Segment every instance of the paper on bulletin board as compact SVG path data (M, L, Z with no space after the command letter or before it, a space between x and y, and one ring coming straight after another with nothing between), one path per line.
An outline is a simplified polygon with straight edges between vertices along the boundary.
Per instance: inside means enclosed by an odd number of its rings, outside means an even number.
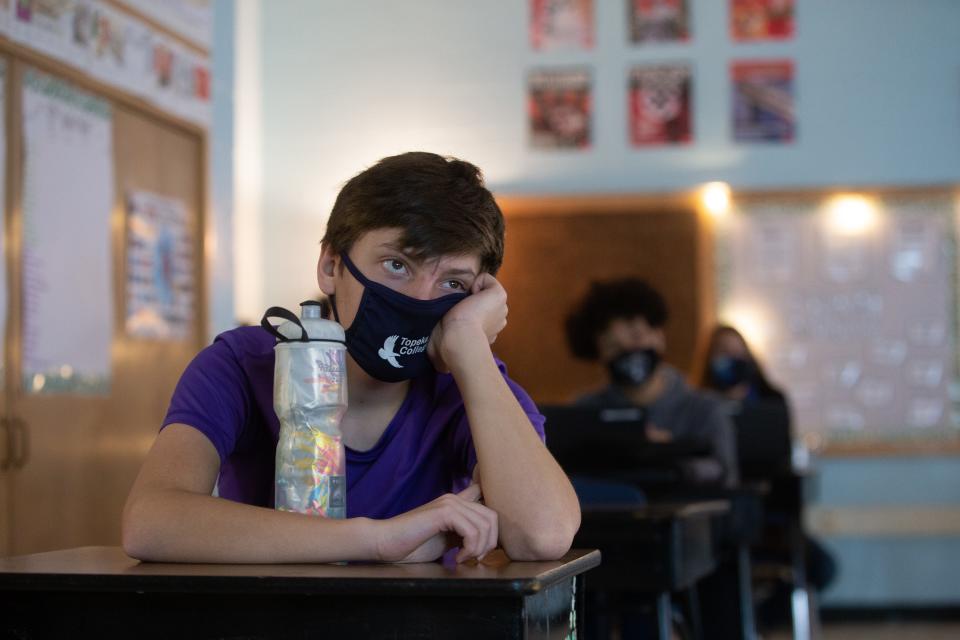
M167 2L127 2L138 14L123 10L116 4L98 0L0 0L0 33L27 47L73 67L112 86L141 97L169 112L203 126L209 126L211 115L211 72L209 56L189 46L142 17L155 18L159 14L166 17L174 32L183 35L178 28L207 39L199 46L209 48L209 37L203 36L212 26L212 4L207 0L171 0Z
M62 81L30 69L25 73L22 97L24 142L23 193L23 386L28 393L62 393L107 394L110 390L113 325L113 295L111 261L110 218L114 197L111 108L108 102L83 92Z
M127 250L126 333L132 337L178 340L189 338L195 318L195 301L194 254L187 209L182 201L143 191L134 191L127 194Z
M152 19L196 45L208 50L212 47L213 31L213 0L166 0L162 2L155 0L122 0L122 3Z
M9 36L11 30L12 8L15 0L0 0L0 35Z

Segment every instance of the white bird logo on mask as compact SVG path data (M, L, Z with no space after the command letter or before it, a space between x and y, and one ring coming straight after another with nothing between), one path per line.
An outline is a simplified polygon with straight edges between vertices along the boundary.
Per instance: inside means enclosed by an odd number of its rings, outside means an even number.
M396 368L402 368L402 365L396 359L401 354L397 354L394 350L398 335L394 335L387 338L384 342L383 347L378 350L378 355L392 366Z

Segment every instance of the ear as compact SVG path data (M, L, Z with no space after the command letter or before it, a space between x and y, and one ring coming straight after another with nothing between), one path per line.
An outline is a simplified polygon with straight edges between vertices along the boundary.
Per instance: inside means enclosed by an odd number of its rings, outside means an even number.
M659 327L653 331L654 348L658 350L661 354L665 352L666 348L666 343L665 332L663 328Z
M340 260L338 255L327 245L322 247L321 255L318 261L317 270L317 278L320 289L328 296L335 294L335 276Z

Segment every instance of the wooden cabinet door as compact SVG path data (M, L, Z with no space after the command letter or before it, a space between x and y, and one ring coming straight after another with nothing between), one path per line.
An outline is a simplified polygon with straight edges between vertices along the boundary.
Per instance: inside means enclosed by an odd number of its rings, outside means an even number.
M201 136L112 101L115 195L111 221L111 235L114 293L114 335L111 348L112 380L108 396L44 395L26 393L18 384L11 393L11 414L22 420L29 438L29 457L23 466L8 474L11 527L7 552L20 554L87 545L119 544L120 538L120 517L127 493L155 436L180 373L201 346L204 312L202 226L204 146ZM194 250L195 316L188 338L176 342L128 338L124 328L126 309L126 197L130 190L143 190L182 200L189 215ZM22 271L19 236L12 243L14 259L11 349L20 350L22 342ZM15 199L20 198L21 175L14 181ZM14 221L21 210L14 204ZM19 150L12 154L20 165ZM24 72L19 67L16 79Z
M0 557L10 555L11 511L8 477L10 473L7 468L11 463L12 453L10 449L10 443L6 418L0 427Z

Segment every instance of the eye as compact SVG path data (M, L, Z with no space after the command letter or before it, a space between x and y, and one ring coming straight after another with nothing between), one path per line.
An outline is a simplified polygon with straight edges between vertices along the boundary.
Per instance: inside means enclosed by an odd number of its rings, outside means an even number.
M381 262L381 264L388 273L396 275L401 275L407 273L406 265L401 261L397 259L386 259Z
M442 283L441 287L459 291L463 291L466 289L466 285L462 282L458 280L449 280Z

